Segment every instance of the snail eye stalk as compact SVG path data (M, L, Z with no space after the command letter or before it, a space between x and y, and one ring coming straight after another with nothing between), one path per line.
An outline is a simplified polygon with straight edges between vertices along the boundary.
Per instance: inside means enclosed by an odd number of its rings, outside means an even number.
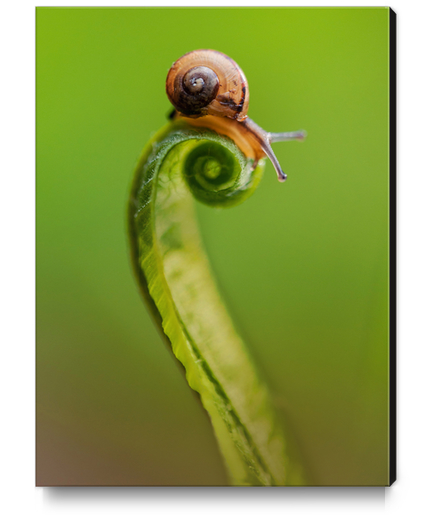
M306 132L303 130L288 132L273 133L267 132L249 118L241 122L249 132L251 132L257 141L265 155L270 159L274 167L280 182L286 182L287 176L283 171L277 158L271 146L271 143L282 141L298 140L302 141L306 136Z

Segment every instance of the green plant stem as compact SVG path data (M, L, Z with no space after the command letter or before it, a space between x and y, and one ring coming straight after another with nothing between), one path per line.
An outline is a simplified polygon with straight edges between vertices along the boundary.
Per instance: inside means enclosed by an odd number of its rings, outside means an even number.
M239 204L254 191L261 177L264 163L254 168L232 141L209 130L194 130L184 124L176 125L172 123L155 136L145 150L136 168L129 205L129 229L133 266L143 295L160 329L170 344L174 354L184 367L189 386L199 393L202 403L210 417L232 485L287 485L287 461L283 435L275 415L267 389L259 377L243 343L237 333L218 293L200 238L192 199L194 194L202 202L215 206L229 206Z

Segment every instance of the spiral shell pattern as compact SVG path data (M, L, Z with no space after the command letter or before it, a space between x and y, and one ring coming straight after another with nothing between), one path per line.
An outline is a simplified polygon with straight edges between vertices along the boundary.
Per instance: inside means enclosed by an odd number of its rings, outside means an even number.
M249 98L248 84L244 73L234 61L223 53L213 50L198 50L187 53L174 63L169 71L166 82L166 91L170 101L178 112L184 116L195 118L207 115L225 117L242 121L247 117Z

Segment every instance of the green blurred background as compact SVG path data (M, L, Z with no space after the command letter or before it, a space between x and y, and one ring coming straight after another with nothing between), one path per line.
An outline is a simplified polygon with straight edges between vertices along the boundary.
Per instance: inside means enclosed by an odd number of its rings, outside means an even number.
M307 141L274 144L274 149L289 179L281 185L269 161L259 191L240 207L222 211L198 205L204 241L230 312L271 389L281 418L285 421L312 485L380 485L388 483L388 47L389 11L385 8L251 8L155 8L36 8L37 164L37 479L38 485L224 485L227 478L209 421L156 330L139 295L130 267L126 231L126 203L134 165L148 138L164 124L170 108L164 88L168 67L184 53L199 48L214 48L231 56L243 69L250 84L250 116L268 131L307 129Z

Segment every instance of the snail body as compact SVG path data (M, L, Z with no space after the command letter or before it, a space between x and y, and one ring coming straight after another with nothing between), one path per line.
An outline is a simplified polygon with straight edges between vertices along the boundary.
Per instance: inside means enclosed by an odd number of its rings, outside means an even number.
M226 136L233 140L242 151L248 158L253 159L255 163L266 156L256 133L249 129L249 123L253 124L254 122L248 118L244 119L248 124L242 123L235 119L231 119L223 117L208 115L201 117L188 119L188 118L176 112L173 117L174 122L185 122L194 127L211 129L219 134ZM267 136L264 130L263 141ZM261 132L262 129L257 126Z
M260 127L247 116L249 104L249 92L247 80L241 68L229 56L214 50L197 50L185 54L173 64L168 73L166 83L166 91L169 99L176 111L173 119L183 119L188 123L197 127L209 128L234 140L247 157L254 159L255 164L264 157L269 157L277 173L280 182L287 180L271 147L272 142L296 139L304 139L305 135L304 131L277 133L271 133L264 130Z

